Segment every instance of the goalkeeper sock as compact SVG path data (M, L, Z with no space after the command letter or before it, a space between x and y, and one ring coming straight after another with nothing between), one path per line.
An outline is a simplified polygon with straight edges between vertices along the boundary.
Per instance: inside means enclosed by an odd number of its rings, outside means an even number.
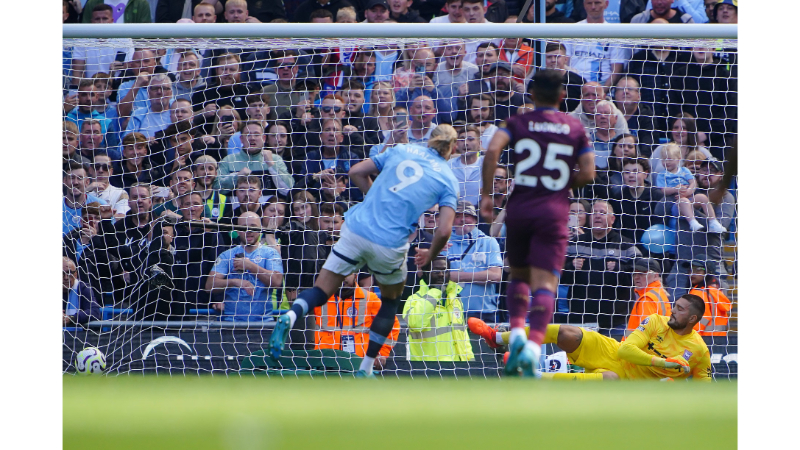
M603 373L542 373L542 379L558 380L581 381L603 381Z
M380 309L373 319L370 329L369 337L370 337L365 357L362 361L359 369L362 370L368 374L372 374L374 361L378 356L387 338L392 331L396 318L396 311L399 304L399 299L393 299L383 298Z
M552 319L555 303L555 297L554 292L544 289L538 289L533 295L530 311L528 317L530 326L529 339L538 344L542 344L545 338L545 334L548 325Z
M290 312L286 313L290 318L291 326L293 327L296 320L305 316L311 310L326 303L329 298L321 288L315 286L300 293L293 303Z
M509 322L512 329L517 328L521 328L525 326L525 316L528 311L531 293L529 285L523 281L517 280L511 280L508 286L506 293L507 304L510 318Z

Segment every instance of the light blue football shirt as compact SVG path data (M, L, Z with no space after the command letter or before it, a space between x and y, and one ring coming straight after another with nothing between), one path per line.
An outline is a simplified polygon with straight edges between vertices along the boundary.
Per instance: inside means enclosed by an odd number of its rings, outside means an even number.
M436 204L456 209L457 201L458 184L446 161L434 150L420 145L410 144L400 144L387 151L377 155L372 160L380 172L362 203L355 205L344 215L348 230L376 244L391 248L396 248L404 245L413 231L421 214Z
M250 296L244 289L233 287L226 288L224 299L225 306L223 319L231 318L235 321L258 321L269 320L272 313L272 303L270 299L270 288L263 284L254 273L234 271L233 260L237 254L241 254L259 266L270 271L283 273L283 267L279 253L274 249L268 246L260 245L250 253L245 252L244 246L240 245L222 253L216 261L211 271L224 275L228 278L243 279L249 282L255 286L254 295Z

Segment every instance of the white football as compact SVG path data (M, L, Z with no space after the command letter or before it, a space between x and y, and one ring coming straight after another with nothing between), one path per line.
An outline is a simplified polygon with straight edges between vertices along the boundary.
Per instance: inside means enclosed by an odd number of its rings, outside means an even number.
M88 347L79 352L76 358L76 368L78 373L82 375L102 374L106 367L106 360L104 355L98 348L92 347Z

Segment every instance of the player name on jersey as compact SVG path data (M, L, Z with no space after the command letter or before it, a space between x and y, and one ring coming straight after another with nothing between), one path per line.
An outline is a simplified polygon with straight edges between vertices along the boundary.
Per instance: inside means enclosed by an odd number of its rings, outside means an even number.
M570 133L571 129L569 125L565 123L538 122L528 121L528 131L533 132L540 132L560 134L568 135Z

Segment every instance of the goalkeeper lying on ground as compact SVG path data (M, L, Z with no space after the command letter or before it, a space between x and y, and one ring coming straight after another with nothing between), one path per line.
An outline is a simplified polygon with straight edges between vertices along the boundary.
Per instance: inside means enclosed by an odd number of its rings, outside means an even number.
M704 301L698 296L687 294L676 301L670 317L654 314L644 319L634 332L622 343L593 331L569 325L548 325L544 343L553 343L566 352L572 363L585 369L586 373L566 373L542 374L543 378L582 380L625 379L684 379L690 376L695 380L711 381L710 353L703 339L693 328L703 316L705 309ZM470 318L468 324L471 331L482 336L490 346L495 348L508 342L509 332L499 333L478 318Z

